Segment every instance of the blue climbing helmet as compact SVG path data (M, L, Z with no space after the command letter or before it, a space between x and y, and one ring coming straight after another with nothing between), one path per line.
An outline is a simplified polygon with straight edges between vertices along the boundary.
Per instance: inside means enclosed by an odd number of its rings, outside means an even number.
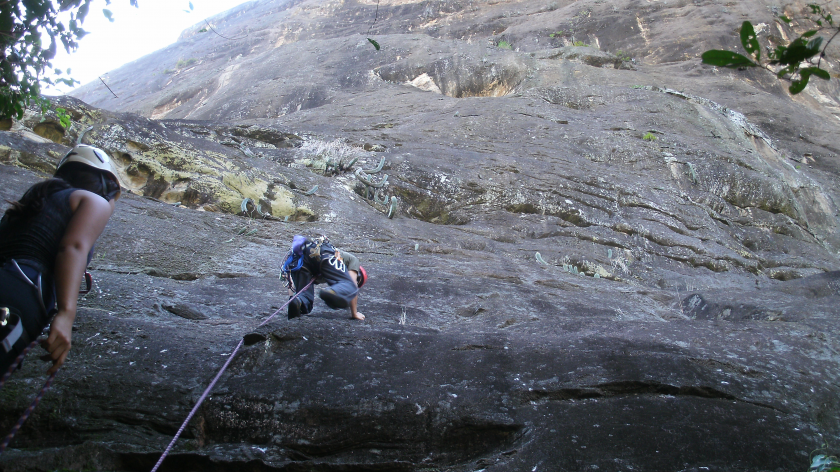
M280 278L284 281L284 285L289 288L293 287L291 273L299 270L303 267L304 257L303 253L305 245L310 241L305 237L300 235L296 235L293 240L292 247L287 253L283 261L282 265Z
M304 247L309 240L305 237L300 235L296 235L293 240L292 246L290 250L287 254L283 264L282 271L285 272L290 272L300 270L303 265L303 251Z

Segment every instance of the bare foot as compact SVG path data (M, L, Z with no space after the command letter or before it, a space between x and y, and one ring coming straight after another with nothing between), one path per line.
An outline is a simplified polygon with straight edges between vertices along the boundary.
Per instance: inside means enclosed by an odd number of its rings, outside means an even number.
M361 320L365 320L365 316L361 313L357 312L356 315L351 317L351 319Z

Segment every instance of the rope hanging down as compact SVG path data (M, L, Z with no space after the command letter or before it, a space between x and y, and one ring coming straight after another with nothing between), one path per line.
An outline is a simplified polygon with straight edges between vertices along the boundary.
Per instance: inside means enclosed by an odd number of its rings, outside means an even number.
M151 472L156 472L165 458L170 452L176 442L185 429L187 425L203 402L212 390L242 346L245 338L241 339L236 347L210 384L205 390L191 411L178 430L176 434L161 456ZM264 326L293 300L297 298L300 293L308 289L314 281L313 278L304 288L300 290L282 306L258 326L257 328Z
M223 35L218 32L210 25L209 20L208 22L205 18L205 22L210 29L211 30L216 34L221 37L225 39L232 40L238 40L243 39L248 37L248 35L246 34L240 38L230 38Z
M13 428L0 445L0 455L4 452L8 445L25 422L37 406L44 395L51 385L58 371L51 374L38 394L30 405L21 416ZM0 380L0 388L2 388L6 381L12 374L25 357L28 352L38 344L39 340L37 339L27 346L18 356L7 371Z
M102 78L103 77L99 77L102 82L106 87L114 96L115 98L119 98Z

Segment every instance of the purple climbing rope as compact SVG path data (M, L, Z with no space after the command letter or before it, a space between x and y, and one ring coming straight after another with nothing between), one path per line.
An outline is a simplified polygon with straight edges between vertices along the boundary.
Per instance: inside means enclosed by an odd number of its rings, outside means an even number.
M3 376L0 380L0 388L2 388L6 381L12 374L24 358L29 351L36 346L39 341L37 338L36 340L31 342L19 355L11 365L7 372Z
M2 454L15 435L37 406L44 395L51 385L57 373L55 372L50 375L39 393L30 405L21 416L16 424L0 445L0 454Z
M57 373L51 374L38 394L30 405L21 416L16 424L0 445L0 455L4 452L8 445L39 403L42 398L51 385ZM18 356L7 371L0 380L0 388L2 388L6 381L12 374L25 357L28 352L38 344L39 340L37 339L27 346Z
M244 343L244 339L240 339L239 343L230 355L225 363L210 384L205 390L187 417L178 430L176 434L163 453L154 467L151 472L156 472L177 441L184 430L203 402L212 390ZM293 300L297 298L300 293L308 289L314 281L314 279L299 291L282 306L258 326L258 328L263 326L279 313Z

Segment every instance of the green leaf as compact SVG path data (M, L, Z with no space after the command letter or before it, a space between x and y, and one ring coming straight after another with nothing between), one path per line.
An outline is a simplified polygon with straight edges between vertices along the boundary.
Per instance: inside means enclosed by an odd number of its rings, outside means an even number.
M775 60L770 63L778 63L784 65L793 65L797 66L801 63L812 57L820 52L820 48L823 38L819 37L807 42L801 37L792 41L787 48L779 47L774 55Z
M786 23L790 24L792 20L788 18L784 15L782 15L778 17L780 19Z
M800 73L808 73L816 76L824 80L830 80L830 76L829 72L820 68L816 67L811 67L800 70Z
M830 74L826 71L822 69L814 67L809 67L799 71L800 79L791 81L791 85L789 88L789 92L793 95L802 92L808 83L811 75L814 75L825 80L830 80Z
M76 15L76 19L81 23L83 23L85 18L86 18L89 8L89 2L86 2L81 5L77 11Z
M810 75L811 74L802 74L800 80L792 80L789 88L789 92L793 95L795 95L803 91L807 85Z
M103 13L106 18L107 18L109 22L114 22L114 19L112 13L109 9L103 9Z
M742 44L745 50L751 55L755 57L756 61L760 61L761 52L760 51L760 46L752 24L748 21L744 21L741 28L740 35Z
M806 38L808 38L813 36L818 32L815 30L811 30L802 34L801 37Z
M824 466L831 465L831 459L827 456L823 454L818 454L812 459L811 468L816 468Z
M378 52L380 49L380 45L374 40L370 38L367 38L367 39L375 48Z
M721 50L710 50L703 53L701 57L704 64L712 65L720 67L736 68L741 67L748 67L757 66L750 59L740 54L729 51Z
M777 78L782 78L786 75L795 73L796 67L797 66L787 66L789 67L782 68L777 74Z

